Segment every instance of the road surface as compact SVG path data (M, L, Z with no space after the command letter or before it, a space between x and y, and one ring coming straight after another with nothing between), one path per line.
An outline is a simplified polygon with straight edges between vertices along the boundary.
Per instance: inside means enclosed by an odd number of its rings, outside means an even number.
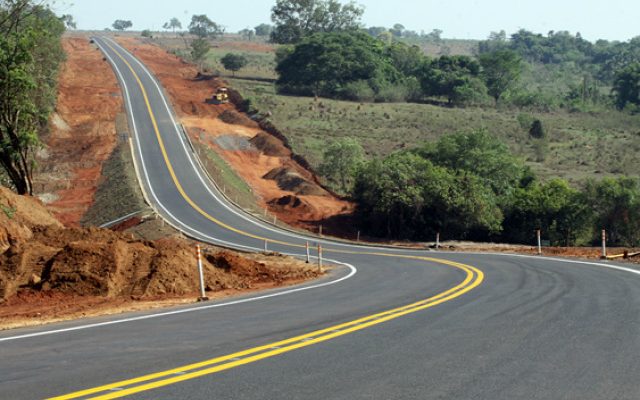
M263 250L265 239L270 250L303 256L307 240L323 245L325 257L338 265L325 279L300 286L165 311L96 318L41 327L0 332L0 399L58 398L63 399L112 398L159 399L640 399L640 277L637 270L609 263L588 263L532 257L480 254L455 254L386 248L362 247L305 237L258 222L227 203L212 184L205 179L157 81L139 61L109 38L96 38L120 79L132 125L135 155L146 196L160 215L189 235L204 241L244 249Z

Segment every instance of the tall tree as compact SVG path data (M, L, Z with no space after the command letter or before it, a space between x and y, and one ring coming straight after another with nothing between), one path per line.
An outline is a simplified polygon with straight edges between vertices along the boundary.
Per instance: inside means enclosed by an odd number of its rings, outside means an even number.
M364 150L356 139L350 138L344 138L334 142L327 147L323 155L323 162L320 167L320 171L328 180L339 183L342 193L349 193L356 173L358 169L364 162Z
M129 20L116 20L112 25L113 28L119 31L123 31L133 26L132 22Z
M204 13L200 15L193 15L191 22L189 26L189 32L194 35L200 38L215 38L223 33L222 27L208 18Z
M193 40L191 44L191 57L193 61L197 64L200 71L202 71L203 67L203 63L211 47L211 46L207 40L203 38L198 38Z
M174 17L168 22L166 22L163 26L164 29L172 29L172 30L175 35L176 29L182 29L182 24L178 18Z
M623 109L629 103L639 106L640 104L640 63L634 63L616 73L614 80L614 85L612 89L616 96L616 105L619 109Z
M243 55L228 53L223 57L222 56L221 63L223 64L224 68L233 72L233 76L235 76L235 73L246 66L248 62L247 58Z
M489 93L493 97L497 103L502 95L519 80L522 70L522 60L518 54L510 50L498 50L491 53L482 54L479 58L480 63L482 67L482 74Z
M343 5L336 0L278 0L272 10L271 18L276 26L271 34L271 40L276 43L287 44L297 43L304 37L314 33L323 32L331 32L360 29L360 18L365 10L354 2Z
M273 31L273 27L272 25L263 23L259 25L254 28L255 32L256 35L261 37L270 36L272 31Z
M63 21L47 8L33 3L29 0L0 1L0 163L16 191L21 194L33 194L32 176L35 165L35 152L41 145L38 134L46 127L48 116L54 105L56 96L55 89L58 69L64 55L60 42L61 36L65 28Z

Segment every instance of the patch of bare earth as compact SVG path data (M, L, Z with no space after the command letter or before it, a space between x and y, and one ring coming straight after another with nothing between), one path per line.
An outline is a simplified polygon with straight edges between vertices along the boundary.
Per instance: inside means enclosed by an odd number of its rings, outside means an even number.
M50 132L45 140L46 147L39 154L39 170L35 177L36 192L58 219L67 226L78 226L82 217L93 203L95 193L100 182L103 165L115 148L117 139L115 125L116 116L122 109L122 100L116 79L108 63L104 61L102 53L89 43L88 37L80 36L72 36L63 38L63 45L67 58L59 74L58 96L56 108L50 119Z
M196 266L193 242L174 237L152 241L135 239L135 234L95 228L66 228L49 213L38 199L18 196L6 189L0 187L0 273L0 329L32 325L86 316L160 307L194 301L199 295L198 274ZM318 277L321 273L315 268L293 258L279 255L243 255L208 246L204 250L203 264L207 296L214 298L239 293L293 284Z
M216 78L199 76L196 67L154 45L133 38L119 37L119 42L143 61L160 81L168 93L181 121L192 139L216 151L252 189L260 206L267 209L280 220L294 226L313 230L320 224L338 220L333 233L339 233L343 218L352 213L354 204L337 198L317 184L314 175L294 160L290 151L281 140L260 129L257 123L238 111L233 103L214 105L207 102L219 87L226 86L226 82ZM240 147L232 143L244 143Z

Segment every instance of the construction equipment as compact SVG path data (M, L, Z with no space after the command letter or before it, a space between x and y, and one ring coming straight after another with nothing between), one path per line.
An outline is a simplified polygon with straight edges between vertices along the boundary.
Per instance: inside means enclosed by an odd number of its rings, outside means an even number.
M229 102L228 88L224 87L219 87L221 88L218 88L216 93L213 95L212 100L214 104L225 104Z

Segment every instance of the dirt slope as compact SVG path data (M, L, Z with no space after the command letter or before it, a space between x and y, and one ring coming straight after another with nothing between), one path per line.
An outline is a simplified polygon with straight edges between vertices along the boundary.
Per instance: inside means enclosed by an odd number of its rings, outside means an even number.
M313 175L292 159L291 151L277 138L261 130L258 124L237 111L233 104L213 105L206 102L220 86L226 86L225 82L215 78L209 79L198 75L196 68L160 48L133 38L118 38L118 40L144 62L158 78L166 89L182 122L193 140L202 143L218 152L251 187L262 207L267 208L281 220L293 225L310 229L327 220L350 213L354 205L335 197L316 184Z
M78 226L82 217L93 202L95 192L100 182L103 163L107 160L115 148L117 139L115 123L117 114L122 111L122 100L116 79L109 65L86 37L72 36L63 38L63 45L67 58L60 72L57 106L50 119L50 133L45 139L46 147L39 155L39 163L40 167L35 176L36 192L42 200L48 204L50 210L67 226Z
M92 308L93 313L100 312L100 307L118 311L125 309L135 300L151 300L189 297L195 299L199 290L193 243L173 237L152 242L135 240L132 234L94 228L85 229L66 228L48 212L39 200L16 195L7 189L0 187L0 327L38 323L45 320L76 316ZM297 282L318 276L317 270L299 261L283 256L241 255L209 247L205 252L204 265L207 290L213 295L262 288Z

